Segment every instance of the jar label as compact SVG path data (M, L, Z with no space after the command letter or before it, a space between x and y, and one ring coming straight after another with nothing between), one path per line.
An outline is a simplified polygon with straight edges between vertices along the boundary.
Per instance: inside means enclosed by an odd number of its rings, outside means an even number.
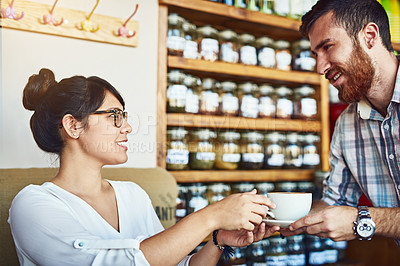
M287 99L282 98L277 100L277 116L282 117L291 116L293 113L293 102Z
M243 117L257 118L258 114L258 99L250 95L245 95L244 97L243 95L241 106L241 112Z
M284 155L282 154L272 154L270 157L269 159L268 157L267 164L270 166L282 166L284 163Z
M305 116L310 117L308 116L313 116L317 114L317 102L315 99L311 98L303 98L305 99L301 99L301 113Z
M178 209L177 207L176 212L176 217L185 217L187 212L186 213L186 209Z
M240 161L240 154L223 154L222 159L223 162L229 162L236 163Z
M243 162L260 163L264 161L264 154L262 153L244 153L243 152L242 157Z
M264 115L265 116L274 116L275 114L276 108L273 99L270 97L266 96L260 98L259 110L260 114Z
M238 111L239 107L239 99L231 94L223 94L221 100L222 108L222 112L233 112Z
M211 202L216 202L221 200L225 198L221 195L216 195L211 197Z
M183 37L177 36L168 36L167 39L167 48L169 49L183 51L185 46L185 40Z
M327 249L329 250L325 250L324 253L325 259L325 263L336 263L338 259L338 250L334 249Z
M196 154L196 158L197 160L210 161L214 161L215 159L215 153L213 152L197 152Z
M287 258L287 265L293 266L302 265L300 266L306 265L306 258L305 254L289 254Z
M198 197L200 196L196 197L193 197L189 202L189 208L190 206L193 210L193 212L195 212L207 206L208 204L208 200L202 197Z
M186 103L185 110L187 113L198 113L199 109L199 99L198 95L192 93L194 92L190 89L188 89L186 95L186 100L185 98Z
M277 69L284 70L290 70L290 66L292 57L290 53L288 51L284 50L283 51L279 51L276 53Z
M183 57L186 58L193 59L197 59L198 57L198 47L197 42L188 40L186 40L184 50Z
M278 255L272 256L274 255L268 255L266 261L268 266L286 266L287 259L287 255Z
M219 96L217 93L210 91L203 91L201 94L201 111L212 112L216 112L219 105Z
M238 53L234 48L234 44L230 42L225 42L221 44L221 60L225 62L233 63L237 63L238 61Z
M258 57L259 62L261 66L269 68L273 68L274 67L276 63L275 58L275 50L272 48L268 47L264 47L259 50Z
M201 42L201 53L200 51L201 57L205 60L210 61L212 62L218 59L219 46L217 40L208 38L204 38Z
M325 263L325 259L324 252L322 251L311 251L309 254L309 264L314 265L321 265Z
M299 66L301 70L314 71L315 65L316 65L316 61L315 58L309 57L300 57L295 59L295 65Z
M189 152L188 150L176 149L168 149L166 158L166 162L169 164L188 164L189 158Z
M240 59L241 63L249 65L256 65L257 63L257 55L256 48L252 46L246 45L240 48Z
M315 153L311 154L304 154L303 157L303 164L305 165L309 165L314 166L319 165L320 161L320 157L319 154L314 154Z
M187 88L185 85L173 84L175 85L170 85L167 90L167 98L171 100L181 100L185 101L186 100L186 96ZM184 105L185 104L181 105L184 106Z

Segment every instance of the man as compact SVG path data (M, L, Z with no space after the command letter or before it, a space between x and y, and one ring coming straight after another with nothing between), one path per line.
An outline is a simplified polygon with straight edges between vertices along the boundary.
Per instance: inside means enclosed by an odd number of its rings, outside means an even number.
M400 244L400 127L400 80L399 59L394 54L390 39L390 33L387 15L381 5L375 0L321 0L302 18L301 33L310 39L312 52L317 56L317 72L325 77L338 89L340 99L348 103L348 107L337 120L332 140L330 156L331 174L324 182L324 190L322 199L314 204L309 215L293 223L288 230L282 230L283 235L292 235L304 232L337 241L351 240L357 237L362 240L371 238L374 234L395 239L398 245ZM357 208L358 201L363 192L375 207L367 208Z

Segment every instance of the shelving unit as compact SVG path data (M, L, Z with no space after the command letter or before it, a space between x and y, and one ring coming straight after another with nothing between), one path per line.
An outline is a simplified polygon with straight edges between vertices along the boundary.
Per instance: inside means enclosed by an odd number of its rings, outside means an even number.
M329 170L329 164L328 160L330 136L329 131L329 101L328 82L321 76L315 73L294 71L284 71L254 66L221 62L210 62L202 60L187 59L175 56L168 56L166 47L168 26L168 13L176 13L197 25L211 24L218 29L229 28L239 33L248 32L258 37L266 35L276 39L284 39L292 42L302 37L298 32L300 22L296 20L247 10L209 1L193 0L159 0L159 40L158 83L157 98L158 102L157 143L158 141L157 160L158 166L166 168L166 134L167 126L181 126L189 128L204 127L216 129L247 129L265 131L291 131L319 133L321 138L320 145L321 168L324 172ZM237 81L270 82L276 85L283 84L290 86L299 86L303 84L309 84L317 88L318 108L318 117L316 121L252 118L166 113L166 104L167 73L169 69L180 69L188 73L201 77L211 77L220 80L227 79ZM194 182L229 182L252 181L281 181L285 180L296 181L313 180L314 170L294 169L276 170L239 170L225 171L221 170L199 171L169 171L180 183Z

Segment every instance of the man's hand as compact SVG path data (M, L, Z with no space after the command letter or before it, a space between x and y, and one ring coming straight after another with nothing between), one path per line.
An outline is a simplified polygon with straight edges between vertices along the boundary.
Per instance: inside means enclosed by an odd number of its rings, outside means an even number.
M304 232L324 238L329 238L335 241L346 241L355 239L353 228L354 223L357 219L358 212L357 208L345 206L330 206L321 210L308 215L291 224L289 228L280 230L281 233L286 236L296 235Z

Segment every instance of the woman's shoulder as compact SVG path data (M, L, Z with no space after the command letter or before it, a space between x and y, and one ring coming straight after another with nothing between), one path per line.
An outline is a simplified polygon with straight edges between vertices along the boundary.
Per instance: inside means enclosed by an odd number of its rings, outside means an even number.
M131 181L121 181L111 180L107 179L108 182L115 188L123 192L131 193L135 193L135 194L139 193L148 195L147 194L143 188L142 188L137 184Z

